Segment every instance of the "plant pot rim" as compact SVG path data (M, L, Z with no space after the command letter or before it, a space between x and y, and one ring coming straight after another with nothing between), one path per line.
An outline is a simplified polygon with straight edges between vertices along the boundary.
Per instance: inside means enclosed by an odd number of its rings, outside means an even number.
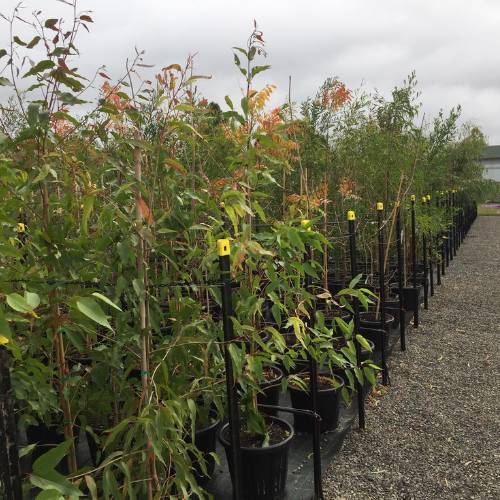
M280 383L284 376L283 372L279 367L275 366L267 366L263 368L265 369L269 369L273 371L277 376L271 380L265 380L258 384L260 389L265 389L271 386L278 385L276 384Z
M362 320L362 317L365 316L369 315L376 316L375 312L371 311L364 311L360 312L360 320L367 322L374 323L380 323L380 318L378 319L366 319ZM394 316L388 313L385 313L385 323L389 323L394 321L395 320ZM380 317L380 313L379 311L379 315Z
M199 429L195 429L195 435L198 435L203 433L214 429L218 426L219 426L221 422L221 417L220 419L217 415L212 423ZM212 414L211 412L210 415Z
M339 391L343 388L345 384L343 379L339 376L335 374L331 374L333 378L335 378L339 383L338 387L333 387L318 389L317 393L324 393L335 392ZM302 392L307 392L309 391L304 391L303 389L296 387L291 383L289 383L288 386L291 391ZM296 376L300 376L300 372L299 374L296 374ZM307 372L303 372L301 373L305 373ZM320 374L317 375L321 376Z
M295 432L293 426L285 420L281 418L273 416L265 416L266 420L271 420L275 422L278 422L289 430L290 434L286 439L278 443L271 445L267 447L252 447L240 446L240 449L245 451L247 453L260 453L275 450L283 447L289 443L293 439ZM219 432L219 440L225 448L231 447L231 442L224 437L224 433L229 426L229 422L226 422L221 428Z

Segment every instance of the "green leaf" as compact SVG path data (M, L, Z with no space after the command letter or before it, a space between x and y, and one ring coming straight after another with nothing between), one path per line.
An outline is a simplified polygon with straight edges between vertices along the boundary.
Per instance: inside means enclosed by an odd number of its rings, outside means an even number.
M122 309L109 299L103 295L98 292L93 292L92 295L102 301L119 311L123 313Z
M366 378L372 386L376 386L377 382L374 373L373 369L369 368L371 367L364 366L363 369L364 374Z
M69 105L83 104L87 102L87 101L78 98L74 95L69 92L58 92L58 97L61 103Z
M30 475L30 482L35 486L43 490L55 490L59 492L63 495L68 495L71 499L83 496L82 492L70 483L65 477L53 470L47 472L46 477L42 477L35 474Z
M0 59L8 54L6 50L4 49L0 49Z
M9 324L5 318L4 312L0 310L0 337L2 337L6 338L8 342L12 342L12 335Z
M88 235L88 222L92 212L94 204L95 199L95 195L85 195L83 202L83 213L81 223L82 235Z
M243 97L241 100L241 107L246 117L248 114L249 109L248 106L248 99L247 97Z
M56 23L57 25L58 19L50 18L52 19L47 19L44 24L45 27L55 31L58 31L56 27L55 28Z
M362 335L358 334L357 333L356 338L357 340L362 347L370 352L372 351L370 344L368 342Z
M22 253L19 249L12 245L8 243L4 244L0 244L0 255L6 256L7 257L11 257L18 258L22 257Z
M354 289L362 277L362 274L358 274L355 278L352 279L349 285L349 288Z
M261 72L268 70L268 69L272 67L269 65L265 65L261 66L256 66L252 68L252 78L254 77Z
M40 36L36 36L27 44L26 48L30 49L34 47L38 44L41 39L41 37Z
M55 64L54 62L50 60L43 60L36 64L25 74L24 74L23 78L37 74L52 68L56 65Z
M13 86L12 82L7 78L5 77L0 77L0 86Z
M232 102L232 101L229 96L225 95L227 96L224 97L225 101L231 110L235 109L234 108L234 106Z
M266 223L267 219L264 211L261 206L257 201L253 201L253 208L257 214L260 218L263 223Z
M13 41L19 45L26 47L27 46L26 42L22 41L18 36L14 36L13 39Z
M18 312L25 313L30 313L33 311L34 307L28 303L26 299L17 293L14 293L6 295L6 300L8 305L13 309Z
M69 449L71 444L69 440L67 440L53 448L48 451L35 460L33 464L33 472L38 475L44 477L46 473L52 471L61 461L66 455Z
M36 496L36 500L64 500L64 496L58 491L54 489L48 489L43 491Z
M234 343L230 343L228 347L229 351L232 361L236 377L237 377L242 373L243 363L243 359L242 352Z
M97 323L111 330L112 328L108 321L107 317L97 302L91 297L83 297L78 299L76 303L78 310L83 313L83 314Z
M195 111L196 108L193 106L189 104L184 104L186 103L182 104L176 105L174 109L180 111L191 112Z
M88 489L91 496L92 500L98 500L97 487L95 482L91 475L85 475L84 478Z
M19 452L19 457L21 458L30 454L33 449L37 446L37 443L33 443L33 444L28 445L21 448Z
M26 301L32 308L32 309L36 309L39 306L40 302L40 298L38 294L26 291L25 290L24 297Z

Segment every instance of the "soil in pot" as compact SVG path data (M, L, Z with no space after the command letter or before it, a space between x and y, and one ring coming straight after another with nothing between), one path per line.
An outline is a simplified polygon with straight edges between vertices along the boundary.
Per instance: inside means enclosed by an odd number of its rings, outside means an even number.
M282 370L276 367L265 367L263 373L265 381L259 384L259 386L262 392L257 395L258 404L269 405L279 405L279 398L281 390L281 382L283 378L283 374ZM262 411L267 414L272 415L276 415L276 410L262 408Z
M373 328L377 329L381 327L380 315L380 311L378 315L377 313L370 311L366 312L360 312L360 327ZM391 329L393 324L395 320L394 316L386 313L385 322L385 329L387 332Z
M333 374L334 381L332 382L331 378L318 375L317 413L322 417L320 429L322 432L334 430L337 427L339 418L340 392L344 384L343 378ZM289 386L292 404L295 409L312 410L312 399L310 393L295 385L291 382ZM312 433L314 428L314 423L312 418L306 415L294 414L294 423L295 429L299 432L307 432ZM302 374L301 376L309 389L309 374Z
M263 447L263 436L248 433L242 428L240 435L242 474L242 483L243 497L247 500L282 500L285 496L285 492L288 468L288 456L289 446L294 435L294 430L289 423L276 417L268 416L266 420L269 439L268 446ZM219 438L225 450L229 465L231 476L233 478L233 468L229 429L229 424L225 424L220 431Z

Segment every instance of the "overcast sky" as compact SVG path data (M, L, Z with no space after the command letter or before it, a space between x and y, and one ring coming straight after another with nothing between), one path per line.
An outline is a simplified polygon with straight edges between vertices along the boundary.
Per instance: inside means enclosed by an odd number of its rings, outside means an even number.
M231 47L244 45L255 18L264 33L271 70L260 77L260 83L275 83L278 87L277 98L286 97L289 74L293 78L292 99L297 102L312 94L328 76L337 76L353 89L362 84L369 89L375 88L386 94L412 71L416 71L426 116L430 117L457 104L463 105L463 120L480 125L492 144L500 144L500 0L300 0L79 0L80 10L92 10L95 23L90 33L80 37L81 67L88 74L101 64L106 64L111 77L121 76L126 57L133 55L134 47L146 50L146 62L162 67L173 62L183 62L188 54L196 53L197 73L213 75L213 80L203 83L203 91L209 99L221 101L225 94L238 96L242 82L234 68ZM70 15L68 8L54 0L25 0L25 14L38 7L49 16L66 17ZM0 11L7 14L17 2L10 0L0 0ZM6 29L0 25L0 47L5 46Z

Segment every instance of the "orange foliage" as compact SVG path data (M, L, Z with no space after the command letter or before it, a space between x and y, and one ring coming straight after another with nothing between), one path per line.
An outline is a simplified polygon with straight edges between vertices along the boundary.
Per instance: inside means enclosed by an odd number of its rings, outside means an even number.
M337 109L341 107L350 101L352 97L352 92L348 89L344 83L338 80L334 80L328 88L324 89L323 93L321 97L321 105L325 108Z

